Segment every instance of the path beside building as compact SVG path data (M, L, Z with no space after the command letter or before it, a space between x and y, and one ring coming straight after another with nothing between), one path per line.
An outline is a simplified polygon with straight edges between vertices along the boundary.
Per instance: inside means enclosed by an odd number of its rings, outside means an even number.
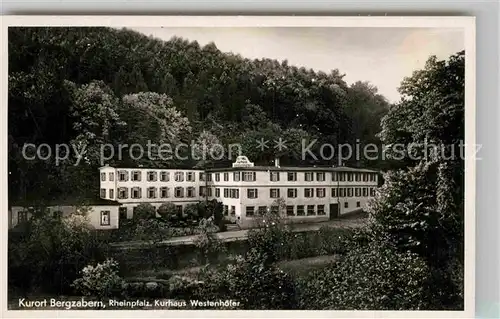
M303 224L294 224L292 231L296 232L313 231L319 230L322 227L326 226L334 228L357 228L366 224L367 220L365 219L339 219L326 222ZM219 239L224 242L243 240L247 238L248 229L242 230L221 232L216 234ZM181 245L192 244L198 235L191 235L189 236L184 236L174 237L158 243L160 245ZM139 248L145 244L141 241L129 241L127 242L120 242L112 243L110 246L121 249L128 249Z

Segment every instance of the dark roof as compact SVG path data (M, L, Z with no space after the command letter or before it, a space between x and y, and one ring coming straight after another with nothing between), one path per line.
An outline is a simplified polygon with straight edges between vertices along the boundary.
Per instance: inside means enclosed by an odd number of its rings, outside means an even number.
M358 168L347 167L343 166L339 167L295 167L297 166L290 167L282 166L284 167L268 166L256 166L252 167L233 167L219 168L207 169L207 172L212 172L235 171L283 171L295 171L306 172L310 171L317 172L357 172L378 173L377 171L373 170Z
M106 199L98 198L94 198L96 199L91 200L88 202L84 201L84 204L91 205L103 205L114 206L118 206L123 205L117 201Z
M203 168L183 167L143 167L135 166L137 167L125 166L114 166L108 165L110 166L101 166L98 170L105 168L111 168L120 170L185 170L200 171L204 171L204 169Z
M230 167L208 168L204 169L200 168L172 167L166 167L162 168L158 167L131 167L109 166L103 166L99 168L109 167L119 169L142 170L185 170L202 171L212 172L235 171L243 171L241 170L250 171L299 171L332 172L358 172L375 173L379 173L379 171L362 168L358 168L343 166L334 167L328 166L306 166L302 167L298 166L284 166L280 167L272 166L264 166L242 167Z
M94 197L91 198L68 198L52 199L35 201L17 200L9 201L9 206L21 206L25 207L38 206L44 205L42 206L99 206L97 205L105 206L119 206L123 204L113 200L105 199Z

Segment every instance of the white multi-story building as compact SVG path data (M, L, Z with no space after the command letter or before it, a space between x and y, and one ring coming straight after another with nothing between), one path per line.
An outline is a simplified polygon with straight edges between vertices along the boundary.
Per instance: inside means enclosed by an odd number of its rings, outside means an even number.
M369 200L374 196L378 181L378 173L371 170L342 167L300 167L254 166L245 156L240 156L232 167L204 170L159 169L137 168L129 169L106 166L100 169L101 189L101 198L115 200L121 203L120 218L132 218L133 208L141 203L149 203L157 208L165 202L171 202L176 205L181 213L184 206L190 203L196 203L206 199L216 199L224 204L224 212L227 219L237 222L242 228L251 227L261 213L270 209L278 209L276 203L279 198L285 205L286 216L293 222L325 221L347 213L365 208Z
M133 208L142 203L148 203L157 208L166 202L170 202L176 205L181 212L183 207L190 203L196 203L206 198L200 193L200 189L204 184L204 177L205 173L203 170L169 169L129 168L116 168L108 166L100 167L100 198L115 200L122 204L120 208L120 218L132 218L133 214Z

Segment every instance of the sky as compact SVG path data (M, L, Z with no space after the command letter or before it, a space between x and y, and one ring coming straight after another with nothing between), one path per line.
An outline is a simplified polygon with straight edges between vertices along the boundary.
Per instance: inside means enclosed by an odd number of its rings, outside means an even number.
M359 81L367 81L377 87L380 94L384 95L390 102L396 102L401 98L397 90L404 77L411 76L413 71L423 68L429 56L434 55L441 59L445 59L449 56L464 49L464 35L461 29L429 28L259 28L176 28L132 28L133 30L165 40L175 36L198 42L202 46L213 41L222 52L233 52L247 58L268 58L288 61L290 65L309 68L327 73L336 68L345 76L345 81L349 84Z

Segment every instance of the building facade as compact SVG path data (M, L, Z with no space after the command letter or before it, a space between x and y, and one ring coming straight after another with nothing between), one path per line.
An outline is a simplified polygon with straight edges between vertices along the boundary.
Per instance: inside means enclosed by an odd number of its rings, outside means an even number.
M83 204L78 201L63 201L50 203L43 209L47 214L51 214L55 217L65 217L77 213L85 213L91 226L95 229L104 230L117 229L119 226L119 208L121 204L115 201L100 199L92 199ZM14 203L9 210L9 229L14 228L15 226L28 220L32 217L34 208L27 204Z
M365 209L370 199L374 196L378 183L378 172L370 170L342 167L299 167L255 166L245 156L240 156L231 167L205 170L152 169L144 168L117 168L106 166L100 169L101 188L100 193L102 198L117 201L122 204L120 211L120 218L132 218L134 207L142 203L149 203L157 208L166 201L177 205L180 213L187 204L214 199L222 202L226 218L237 223L243 228L252 227L263 212L274 209L278 210L292 222L313 222L326 221L354 211Z
M201 192L205 183L205 172L201 170L169 169L125 168L116 168L108 166L100 167L100 197L106 199L115 200L122 204L120 208L120 218L132 218L134 209L138 205L144 203L148 203L157 208L166 202L170 202L176 205L181 213L186 204L197 203L206 198Z

